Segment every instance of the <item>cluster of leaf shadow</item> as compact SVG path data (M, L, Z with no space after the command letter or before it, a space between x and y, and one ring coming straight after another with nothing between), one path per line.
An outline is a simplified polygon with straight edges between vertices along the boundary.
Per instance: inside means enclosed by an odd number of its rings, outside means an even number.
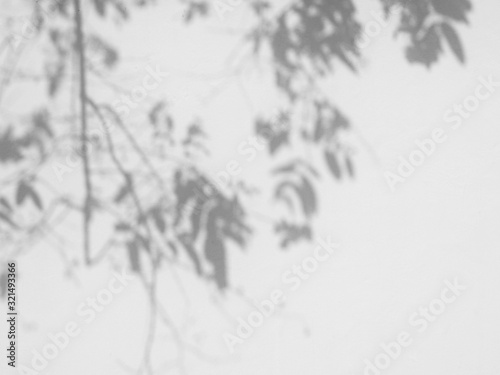
M282 217L273 219L273 227L284 249L297 241L313 237L313 220L319 210L317 187L323 170L329 171L336 182L356 175L350 146L343 141L342 134L351 130L350 121L319 84L341 64L357 74L361 53L357 45L363 26L357 18L356 3L351 0L296 0L278 8L270 1L249 1L247 5L256 22L242 38L251 47L256 58L260 58L270 51L275 86L284 104L281 110L288 126L277 132L268 132L275 125L262 114L255 119L255 133L266 136L270 160L279 155L281 161L271 167L271 175L275 181L274 202L283 206ZM230 193L220 190L203 171L196 167L196 158L208 154L200 124L190 125L181 139L175 139L174 128L178 125L164 102L155 103L148 112L149 123L140 125L151 130L152 138L163 141L163 147L170 151L178 146L188 161L171 168L169 183L153 167L152 156L134 140L134 124L122 119L105 103L95 103L89 94L86 105L95 118L103 122L112 121L124 137L126 147L142 161L144 166L141 177L135 176L133 168L118 158L116 141L108 134L100 149L92 158L104 157L114 171L119 186L111 200L96 193L83 206L75 203L72 207L86 213L96 222L106 206L126 207L127 217L116 217L113 236L126 252L132 269L145 278L164 261L175 263L187 258L196 274L205 279L213 280L221 291L228 287L228 253L231 241L243 249L252 231L248 218L252 210L247 203L248 189L236 188ZM465 54L455 26L466 22L472 7L469 0L440 0L398 1L380 0L388 16L393 6L399 6L396 34L406 41L405 53L408 61L429 67L436 63L447 45L461 62L465 62ZM59 0L59 17L67 23L40 23L39 32L51 52L44 62L49 100L56 101L65 84L72 56L79 53L73 31L71 0ZM46 149L55 148L56 121L46 109L32 114L25 134L16 134L10 126L0 134L0 163L11 166L23 161L26 149L35 149L41 160L47 160ZM36 170L20 179L11 195L2 194L0 202L0 222L9 230L22 231L22 226L17 223L15 211L31 200L39 210L44 211L43 197L38 191ZM87 55L86 70L101 78L120 61L119 54L102 36L91 34L84 36ZM104 19L127 21L134 6L154 6L155 1L137 0L130 7L122 0L92 0L96 12ZM211 1L188 0L184 2L187 13L186 21L210 16L212 8ZM323 163L318 165L297 155L298 143L307 144ZM157 189L148 191L146 203L140 191L145 181ZM146 267L145 258L152 265ZM90 165L96 169L96 161Z

